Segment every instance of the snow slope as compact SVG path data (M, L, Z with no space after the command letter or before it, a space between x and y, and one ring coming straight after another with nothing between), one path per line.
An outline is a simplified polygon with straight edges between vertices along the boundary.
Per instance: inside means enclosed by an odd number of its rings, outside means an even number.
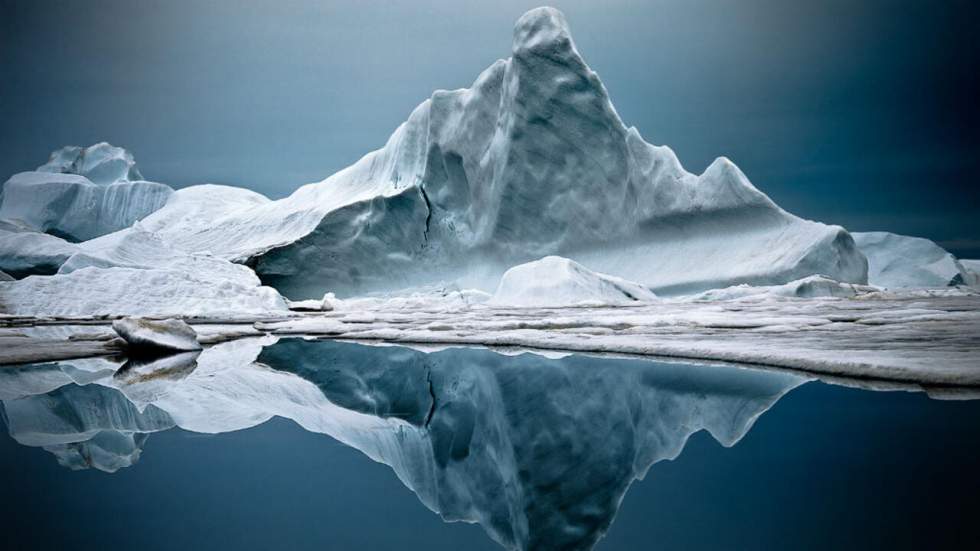
M58 273L65 274L87 267L109 268L114 267L149 269L165 269L185 272L217 280L227 280L249 285L259 285L259 280L251 269L204 253L186 253L172 247L156 233L147 230L142 223L137 223L133 227L75 245L77 251L63 263Z
M272 288L259 285L258 280L216 278L212 275L180 270L161 268L148 269L121 267L102 268L86 267L68 273L49 276L31 276L18 281L0 283L0 313L28 316L88 317L133 315L156 317L211 317L246 318L286 313L286 305L282 297Z
M385 146L319 183L306 185L284 200L271 201L231 188L186 189L145 223L179 249L205 252L253 266L261 278L294 299L320 297L326 290L345 295L456 280L469 287L491 290L507 267L555 253L665 292L689 292L739 283L778 284L817 273L845 282L865 283L866 262L844 229L802 220L786 212L757 190L731 162L721 157L699 176L684 170L670 148L653 146L621 121L597 75L582 61L560 11L541 7L522 16L515 27L511 58L495 62L467 89L434 92L391 136Z
M0 229L0 253L8 239L19 239L12 249L20 253L0 259L0 267L30 265L32 272L13 272L18 275L58 272L50 277L33 276L16 282L0 283L0 312L19 315L80 317L101 315L122 316L170 316L253 317L286 313L286 303L274 289L263 286L252 270L247 267L202 253L187 253L172 247L157 234L137 223L130 228L77 244L71 244L53 236L32 232L14 233L7 237ZM25 247L31 239L36 246Z
M978 283L976 276L951 254L935 243L927 239L902 235L886 232L854 232L853 236L862 253L868 258L869 266L868 279L870 284L888 288L921 287L943 287L953 285L973 285Z
M513 267L505 272L496 291L488 304L518 306L563 306L581 304L621 304L655 300L656 296L642 285L619 278L594 272L571 260L555 256L549 256L539 260Z
M133 163L132 155L125 150L102 143L89 148L67 147L52 154L51 160L36 171L16 174L4 183L0 195L0 219L19 221L38 231L53 234L72 241L82 241L125 228L164 205L173 190L164 184L144 181Z

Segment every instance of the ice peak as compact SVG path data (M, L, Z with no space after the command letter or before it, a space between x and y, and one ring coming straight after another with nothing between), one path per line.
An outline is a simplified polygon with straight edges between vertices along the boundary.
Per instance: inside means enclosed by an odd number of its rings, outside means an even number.
M574 51L574 47L569 29L564 16L559 10L551 7L539 7L526 12L515 24L513 44L513 52L515 56L527 54L549 55L570 50Z

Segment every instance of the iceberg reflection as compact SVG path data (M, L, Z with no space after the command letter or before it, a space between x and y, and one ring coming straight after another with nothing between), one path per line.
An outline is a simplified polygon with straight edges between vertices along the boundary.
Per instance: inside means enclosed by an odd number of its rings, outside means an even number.
M136 462L148 434L176 427L204 433L219 433L250 427L276 416L291 419L310 432L326 434L391 467L424 504L448 521L479 522L494 540L511 549L589 548L607 531L628 488L656 462L677 457L692 434L704 429L724 446L733 446L780 397L809 379L790 374L738 368L579 356L547 357L532 353L505 355L485 349L456 348L430 352L392 346L373 346L324 340L264 338L229 342L207 349L198 356L161 361L161 370L151 365L131 365L113 376L103 361L62 362L0 373L4 418L11 436L22 445L43 447L69 468L96 468L110 473Z

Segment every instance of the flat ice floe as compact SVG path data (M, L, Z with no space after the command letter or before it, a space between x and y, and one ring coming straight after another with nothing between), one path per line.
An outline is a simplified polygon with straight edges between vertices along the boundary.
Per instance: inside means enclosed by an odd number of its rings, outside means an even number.
M963 288L937 291L920 291L904 294L874 291L850 299L830 298L804 299L767 295L727 301L676 300L633 306L542 308L517 308L475 304L464 308L434 300L428 307L418 300L408 309L401 302L358 302L356 311L340 304L334 312L277 322L255 324L257 328L277 334L327 335L333 338L428 344L501 346L581 352L631 354L766 365L828 375L928 384L971 386L980 384L980 294Z

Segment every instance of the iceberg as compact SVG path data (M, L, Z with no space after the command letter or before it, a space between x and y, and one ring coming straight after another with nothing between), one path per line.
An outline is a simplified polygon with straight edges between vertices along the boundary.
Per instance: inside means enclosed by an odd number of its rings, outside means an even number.
M601 81L580 56L561 12L541 7L524 14L515 26L511 57L494 63L467 89L438 91L416 108L382 148L319 183L305 185L287 198L273 202L255 193L218 186L183 189L143 223L175 247L188 252L205 252L253 267L262 281L295 300L321 297L327 290L345 296L453 281L489 292L509 267L548 255L561 255L600 271L629 279L660 293L692 292L742 283L761 285L780 284L818 273L843 282L866 283L866 261L844 229L803 220L782 210L754 186L731 161L720 157L699 176L685 171L670 148L651 145L619 118Z
M642 285L609 275L594 272L571 260L555 256L548 256L540 260L516 266L505 272L495 293L488 303L492 305L523 306L561 306L591 304L624 304L656 300L655 294Z
M967 268L950 253L935 243L925 238L914 237L885 232L854 232L853 236L862 253L868 258L869 267L868 280L870 284L887 288L942 287L957 285L975 285L979 283L975 273Z
M144 181L136 168L131 153L101 142L88 148L68 147L53 153L49 162L35 171L16 174L4 183L0 195L0 219L20 221L38 231L58 236L70 241L83 241L125 228L163 206L173 191L170 187L159 183Z

